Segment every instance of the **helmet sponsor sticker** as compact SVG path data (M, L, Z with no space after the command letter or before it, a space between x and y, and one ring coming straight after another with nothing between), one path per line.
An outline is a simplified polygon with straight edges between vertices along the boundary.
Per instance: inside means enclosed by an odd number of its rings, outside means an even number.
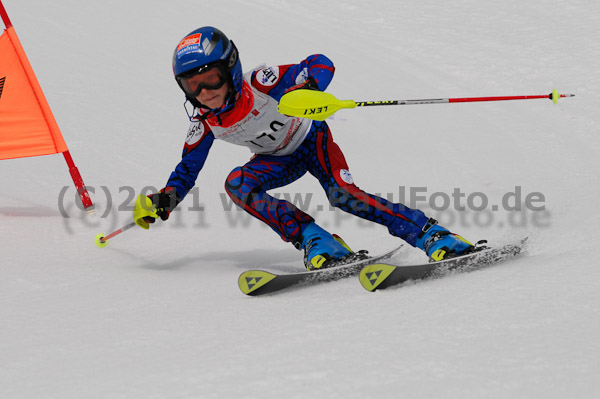
M185 54L194 50L198 49L200 44L200 40L202 35L201 33L197 33L186 37L182 39L178 46L176 51L178 56L181 56Z
M205 38L205 39L202 43L203 51L204 49L204 54L208 56L209 55L211 54L215 47L213 44L213 42L207 38Z
M348 184L352 184L354 183L353 178L351 174L348 170L344 169L341 169L340 172L340 176L342 180L343 181Z

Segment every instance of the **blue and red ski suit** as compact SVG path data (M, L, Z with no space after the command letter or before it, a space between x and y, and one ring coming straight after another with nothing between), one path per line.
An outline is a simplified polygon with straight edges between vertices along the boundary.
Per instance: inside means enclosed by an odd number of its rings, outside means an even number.
M287 201L270 196L267 191L290 184L308 172L317 178L327 195L331 205L364 219L386 226L391 234L399 237L414 246L428 219L422 212L362 191L354 183L342 151L334 141L327 123L282 115L276 112L276 105L283 94L291 88L302 84L311 76L317 84L320 91L324 91L332 80L335 68L326 56L317 54L308 57L300 63L259 69L246 74L242 92L238 96L234 109L218 116L203 117L198 109L197 118L192 118L183 152L182 159L170 176L166 186L175 188L178 197L182 200L193 186L206 160L213 142L216 138L247 147L255 154L249 162L232 170L226 179L225 190L235 203L253 216L267 224L286 241L291 242L299 248L304 227L314 221L312 217Z

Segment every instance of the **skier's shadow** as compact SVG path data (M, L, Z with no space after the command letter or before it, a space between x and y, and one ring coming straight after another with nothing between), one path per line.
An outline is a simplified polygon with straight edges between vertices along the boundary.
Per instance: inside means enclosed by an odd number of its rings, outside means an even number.
M277 251L265 249L257 249L253 250L220 252L212 252L204 253L196 260L204 264L213 264L217 262L227 263L237 268L245 270L252 269L264 269L277 270L291 272L303 270L302 263L302 254L294 250L281 250Z
M47 207L41 206L35 206L13 207L0 207L0 215L11 217L55 217L60 216L60 213Z
M136 262L141 264L140 268L152 270L179 270L188 267L199 267L204 268L230 266L243 270L254 269L267 269L275 271L290 272L303 271L301 253L295 251L285 250L276 251L264 249L249 250L241 251L222 251L204 252L195 256L188 256L180 258L173 258L165 260L149 259L127 251L115 248L110 249L124 255L133 258Z

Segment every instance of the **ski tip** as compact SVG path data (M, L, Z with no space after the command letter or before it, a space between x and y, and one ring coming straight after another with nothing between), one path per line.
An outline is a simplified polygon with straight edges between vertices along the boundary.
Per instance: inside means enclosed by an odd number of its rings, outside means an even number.
M250 270L252 271L247 271L241 274L238 279L238 284L240 289L244 294L249 295L255 295L258 291L263 286L276 277L276 275L264 271L256 270Z
M376 290L394 270L395 266L383 264L372 264L363 268L360 273L359 278L361 284L366 290L371 292Z

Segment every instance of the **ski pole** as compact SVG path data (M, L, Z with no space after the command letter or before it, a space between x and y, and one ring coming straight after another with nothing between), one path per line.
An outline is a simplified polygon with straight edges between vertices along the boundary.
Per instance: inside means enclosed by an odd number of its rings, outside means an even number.
M350 108L370 106L399 105L434 104L497 101L538 99L550 99L556 104L559 98L569 97L573 97L575 94L559 94L555 88L552 93L545 95L530 95L487 97L455 98L405 100L367 101L357 102L353 100L338 100L333 94L312 90L299 89L290 92L281 97L278 107L279 112L286 115L306 118L321 121L325 120L342 108Z
M105 237L103 233L98 234L95 238L95 242L98 247L103 248L107 246L108 244L108 240L114 237L135 226L137 222L133 221L110 234L106 236Z

